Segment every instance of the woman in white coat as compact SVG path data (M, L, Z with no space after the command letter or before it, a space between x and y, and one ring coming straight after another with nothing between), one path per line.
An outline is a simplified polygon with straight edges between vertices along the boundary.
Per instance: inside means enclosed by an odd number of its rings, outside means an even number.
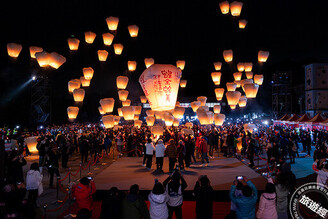
M273 183L272 178L269 178L266 187L265 192L261 194L258 210L256 216L256 218L261 219L277 219L278 217L276 207L276 199L275 186Z
M165 152L165 148L166 149L162 139L159 139L157 145L156 143L155 151L156 157L157 171L162 172L163 172L162 167L163 169L163 164Z
M42 180L43 177L39 170L39 166L38 163L34 162L36 163L32 163L30 169L27 173L26 180L26 188L29 193L28 194L28 203L30 207L35 207L37 206L36 202L37 198L38 195L42 193L43 189Z
M167 192L166 192L162 183L156 181L155 179L155 184L153 188L153 189L148 196L148 199L150 203L149 211L151 219L167 219L168 217L168 210L167 203L169 199Z

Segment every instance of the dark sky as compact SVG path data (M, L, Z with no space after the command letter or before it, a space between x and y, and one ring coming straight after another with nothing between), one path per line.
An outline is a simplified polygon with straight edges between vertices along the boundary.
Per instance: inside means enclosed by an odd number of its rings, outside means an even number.
M279 70L293 70L299 83L303 81L304 75L302 66L312 61L326 62L328 58L327 49L327 41L328 1L266 0L254 0L242 1L244 5L240 18L248 20L247 28L241 31L238 27L238 18L221 14L218 1L153 1L149 0L139 1L116 0L112 1L61 0L53 1L41 0L17 1L7 1L7 6L0 9L1 27L0 56L0 125L4 123L28 123L30 92L29 85L17 93L18 88L40 69L35 61L29 58L28 46L39 46L50 52L55 51L65 56L68 60L60 69L46 72L51 77L51 85L53 112L53 119L59 123L66 122L66 107L75 103L67 90L67 81L82 76L82 68L92 66L96 73L86 93L85 101L81 110L84 120L94 120L98 115L99 98L110 97L117 98L115 79L117 75L127 75L131 79L127 88L130 92L129 97L132 101L138 101L142 92L137 79L145 68L143 60L147 57L153 57L156 63L167 63L174 64L179 59L186 60L186 66L182 77L188 80L187 88L179 93L179 96L197 97L203 95L214 98L214 85L209 74L214 70L213 61L223 61L222 51L226 49L234 49L234 60L232 64L224 63L222 69L222 84L233 79L232 73L236 71L236 62L254 62L254 73L264 73L266 83L260 88L259 97L248 108L267 112L271 109L270 81L272 72ZM122 43L124 47L122 56L115 56L112 47L104 47L101 34L108 31L105 19L110 16L115 16L120 18L117 34L113 43ZM8 59L5 45L10 42L23 44L22 52L17 60ZM68 50L67 39L72 35L80 39L79 51L73 53ZM267 50L271 52L268 62L263 65L257 64L257 50ZM126 27L134 23L140 27L138 39L131 39ZM84 41L84 31L92 31L98 34L93 45L87 45ZM106 63L98 63L97 49L107 49L109 56ZM138 62L137 71L132 73L127 72L127 60L134 60Z

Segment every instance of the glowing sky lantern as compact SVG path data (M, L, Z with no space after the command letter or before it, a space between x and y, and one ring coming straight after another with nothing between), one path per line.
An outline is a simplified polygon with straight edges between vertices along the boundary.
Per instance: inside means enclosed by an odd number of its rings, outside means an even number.
M253 80L251 79L245 79L241 80L241 86L244 92L244 85L247 83L253 83Z
M49 57L49 65L54 68L57 69L61 66L66 62L66 58L63 56L55 52L52 52Z
M242 2L235 1L231 3L230 2L230 7L231 15L234 16L240 16L243 4Z
M228 14L229 12L229 2L227 1L222 1L224 2L220 2L219 5L220 9L222 14Z
M134 115L134 120L133 118L134 121L139 120L139 115L135 114Z
M246 83L246 85L245 83L243 87L247 98L256 98L257 93L258 91L259 85L254 83Z
M138 36L139 28L137 25L129 25L128 28L129 33L132 38L133 36L133 38Z
M251 72L245 72L247 80L248 79L252 79L253 77L253 72L249 71Z
M43 52L39 52L35 53L35 56L40 67L45 67L49 66L50 56L50 54L45 51L41 51Z
M212 72L211 75L213 81L215 85L220 85L221 77L222 73L221 75L221 72Z
M174 117L172 114L166 112L164 115L164 119L166 127L167 126L172 126L173 125Z
M199 101L193 101L195 102L191 102L191 104L190 104L192 108L193 111L196 112L197 112L197 109L201 106L201 102Z
M99 106L98 109L99 113L102 115L106 114L104 110L103 110L101 106Z
M102 121L106 129L111 128L113 128L115 124L115 119L113 115L104 115L106 116L102 116Z
M155 112L152 110L147 110L146 113L147 116L155 116Z
M93 68L89 67L84 68L82 69L83 73L85 79L90 80L93 78L94 72Z
M199 96L198 98L197 96L197 101L200 101L201 102L201 106L205 106L206 105L207 97L205 96Z
M201 106L197 109L197 113L202 112L204 112L209 111L209 107L207 106Z
M213 91L215 91L216 99L219 101L221 101L223 97L225 89L224 91L224 88L217 88Z
M180 102L178 101L177 100L175 106L180 106Z
M30 136L32 137L27 137L24 139L25 143L29 150L29 152L36 152L38 151L37 146L38 142L37 140L39 136Z
M140 96L140 99L141 103L145 104L146 102L147 104L147 100L146 96Z
M183 107L177 106L174 108L173 115L175 118L182 119L185 112L185 108Z
M147 116L146 118L146 122L148 126L153 126L155 122L155 117L153 116Z
M245 62L244 65L244 71L247 72L251 72L253 67L253 63L251 62Z
M140 120L135 120L134 122L134 126L138 128L140 128L142 124L142 121Z
M123 117L122 108L118 108L117 111L118 111L118 115L121 117Z
M126 89L129 79L128 77L124 76L118 76L116 79L116 84L118 89Z
M114 105L115 101L114 98L104 98L99 101L99 102L102 108L106 113L110 113L113 112Z
M183 60L177 60L176 62L176 66L182 70L184 70L185 65L185 61Z
M213 124L214 120L214 113L210 111L205 111L207 112L203 112L197 113L197 115L201 125L209 125Z
M118 30L117 29L118 24L119 22L119 18L111 16L107 18L106 17L106 22L109 30L114 31Z
M140 115L142 110L142 106L133 106L134 108L135 114Z
M126 101L129 93L129 91L125 90L119 90L118 93L120 102L121 101Z
M241 29L245 29L246 25L247 25L248 21L244 19L240 20L239 21L239 28Z
M130 106L131 104L131 100L127 99L128 100L122 101L122 106Z
M123 50L123 45L121 44L116 44L112 45L114 46L114 53L117 55L121 55Z
M99 61L106 61L108 56L108 52L105 50L98 50L97 53L98 53L98 57Z
M149 103L152 110L157 111L161 111L170 110L174 109L177 98L178 91L181 75L182 73L180 69L172 65L164 64L153 64L142 73L139 79L139 82L147 98Z
M242 74L241 72L235 72L233 75L234 79L238 81L240 81L241 80Z
M245 107L247 104L247 98L244 94L243 96L241 96L238 103L239 107Z
M85 35L85 41L86 43L91 44L94 42L96 35L94 32L88 31L84 33Z
M134 108L131 106L123 106L122 109L123 116L125 120L133 120L134 118Z
M146 68L148 68L152 65L154 64L154 59L152 58L145 58L144 60Z
M67 112L69 120L72 120L76 119L79 112L79 108L77 107L71 106L67 108Z
M35 55L37 52L42 52L43 50L43 48L35 46L30 46L29 49L30 53L30 57L32 58L36 58Z
M22 49L22 45L14 43L8 43L7 46L7 51L9 56L15 58L17 58L19 55Z
M102 34L103 40L104 45L109 46L112 44L114 37L114 35L110 33L104 33Z
M155 114L156 119L160 120L164 119L164 112L162 111L154 111L154 116Z
M79 46L80 40L79 40L76 38L68 38L68 45L70 50L74 51L78 50Z
M193 123L189 122L185 123L185 125L186 127L191 129L192 127L193 129Z
M232 61L233 59L233 51L231 50L224 50L223 53L224 60L228 63Z
M137 62L135 61L128 61L128 70L131 71L135 71L136 70Z
M248 123L250 124L244 124L244 128L245 132L246 132L250 131L248 132L253 133L255 131L256 127L256 125L254 124Z
M180 86L181 88L185 88L187 84L187 80L180 80Z
M235 80L234 83L237 85L236 88L240 88L241 86L241 81L240 80L238 81Z
M259 84L257 85L262 85L263 83L264 78L263 74L255 74L254 77L254 83Z
M226 83L227 91L235 91L237 87L237 84L236 84L232 82L228 82Z
M214 122L216 126L222 126L225 120L225 116L224 114L216 113L214 115Z
M220 113L221 111L221 106L219 105L214 105L213 109L214 113Z
M217 61L219 62L214 62L213 64L216 71L220 71L222 66L222 62L221 62Z
M261 49L258 53L258 61L261 62L266 62L269 56L269 51L261 51Z
M73 97L75 102L83 102L85 95L85 90L81 88L77 89L74 89L73 92Z
M117 115L114 115L114 125L118 125L120 121L121 117Z
M79 89L81 85L81 83L76 80L72 80L68 82L68 90L70 93L74 93L72 92L76 89Z
M151 131L152 133L155 137L157 139L161 136L163 135L164 129L162 126L155 125L157 126L153 126Z
M176 118L174 118L173 125L174 127L178 127L180 122L180 120Z
M237 68L239 72L243 72L245 68L244 67L244 63L238 63L237 66Z
M234 109L238 103L241 96L241 93L238 91L227 91L226 94L226 96L228 104L231 108L232 109Z

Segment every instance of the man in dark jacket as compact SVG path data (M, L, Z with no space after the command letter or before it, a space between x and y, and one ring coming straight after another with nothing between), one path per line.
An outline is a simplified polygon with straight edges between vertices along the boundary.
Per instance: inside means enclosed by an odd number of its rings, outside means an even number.
M211 219L213 216L213 188L211 187L209 179L205 176L201 175L198 179L194 188L194 192L196 200L196 218L199 219Z
M147 206L145 202L139 194L139 187L136 183L130 187L130 189L129 193L126 198L123 199L122 204L122 219L149 219L150 217L149 212Z
M177 156L177 148L175 144L174 139L170 139L167 147L166 150L167 155L169 159L169 171L173 171Z
M89 145L87 141L85 136L82 136L80 139L79 144L79 148L81 156L81 160L82 164L84 162L88 162L88 155Z

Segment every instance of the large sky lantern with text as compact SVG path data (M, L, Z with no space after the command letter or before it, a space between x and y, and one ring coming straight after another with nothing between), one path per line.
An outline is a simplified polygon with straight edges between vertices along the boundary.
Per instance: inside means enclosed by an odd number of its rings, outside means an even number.
M102 121L106 129L113 128L115 124L115 119L113 115L104 115L106 116L102 116Z
M213 91L215 91L215 93L217 101L221 101L223 97L225 89L223 88L217 88Z
M147 116L146 119L147 126L153 126L155 122L155 120L156 120L154 116Z
M118 43L113 45L114 49L114 53L117 55L121 55L124 47L123 46L122 44Z
M257 93L258 91L259 85L254 83L245 83L247 84L243 84L245 85L243 86L245 94L247 98L256 98Z
M69 49L72 51L74 51L78 50L79 46L80 40L76 38L68 38L67 42L68 42Z
M122 109L123 116L125 120L133 120L134 118L134 110L133 106L123 106Z
M243 72L245 68L244 63L240 62L238 63L237 64L237 69L239 72Z
M106 61L108 56L108 52L105 50L98 50L97 53L98 53L98 57L99 61L103 61L102 62Z
M220 9L222 14L228 14L230 9L228 8L230 8L229 3L228 1L222 1L224 2L220 2L219 5Z
M49 66L50 58L50 54L48 52L44 51L40 52L36 52L35 55L37 61L40 67L45 67Z
M119 20L119 19L120 18L111 16L107 18L106 17L106 22L109 30L114 31L116 31L118 26Z
M137 25L129 25L128 28L129 33L132 38L134 38L138 36L139 28Z
M145 104L146 102L147 104L147 100L146 96L140 96L140 99L141 103Z
M142 122L141 120L135 120L134 122L134 126L138 128L141 128Z
M99 105L98 110L100 114L101 115L102 115L106 114L104 110L103 110L101 106L100 107Z
M211 75L213 81L215 85L220 85L221 77L222 73L220 72L212 72Z
M118 92L119 100L122 101L126 101L128 97L129 93L129 91L125 90L119 90Z
M165 125L168 127L173 125L174 120L174 116L170 113L166 112L165 114L164 112L164 117Z
M215 113L214 116L214 122L216 126L222 126L225 120L225 115L220 113Z
M126 89L129 79L128 77L124 76L118 76L116 79L116 84L118 89Z
M235 109L235 108L238 103L241 96L241 93L238 91L227 91L226 94L226 96L228 104L231 108L231 109Z
M137 62L135 61L128 61L128 70L132 72L136 70L137 64Z
M223 53L223 57L225 61L226 62L228 62L226 63L232 62L233 58L233 50L224 50Z
M232 16L240 16L243 4L242 2L236 1L232 1L234 2L230 3L230 11Z
M220 113L221 111L221 106L219 105L214 105L213 108L214 113Z
M110 33L103 33L102 36L104 45L109 46L111 45L114 39L114 35Z
M173 115L175 118L182 119L184 115L185 111L185 108L184 107L176 106L173 111Z
M146 68L148 68L155 63L154 59L152 58L145 58L144 60Z
M142 110L142 107L140 106L134 106L133 105L135 114L140 115Z
M200 101L201 105L199 106L205 106L206 105L207 97L205 96L199 96L198 98L197 96L197 101Z
M233 76L236 81L240 81L242 76L242 72L236 72L232 74L234 75Z
M139 82L149 103L152 110L157 111L163 111L170 110L174 109L177 98L180 80L182 73L180 69L172 65L166 64L153 64L143 72L139 78Z
M131 100L127 99L128 100L122 101L122 106L130 106L131 104Z
M228 82L226 83L227 91L235 91L237 87L237 84L233 82Z
M253 67L253 63L251 62L245 62L244 65L244 71L247 72L251 72Z
M96 37L96 33L89 31L88 31L84 33L85 37L85 42L89 44L92 44L94 41Z
M190 103L191 107L194 112L197 112L197 109L201 106L201 102L199 101L194 101Z
M22 45L21 44L13 43L8 43L7 46L7 52L9 56L13 58L17 58L19 55L22 49Z
M24 140L26 145L31 153L36 152L38 151L37 146L38 142L37 140L39 136L29 136L31 137L26 137Z
M264 51L260 50L258 53L258 61L261 62L266 62L269 56L269 51Z
M220 71L222 66L222 62L218 61L213 63L215 71Z
M184 70L185 64L185 60L177 60L176 62L176 66L182 70Z
M112 113L114 108L114 104L115 102L114 98L104 98L99 101L99 102L103 110L107 113Z
M49 64L52 68L57 69L66 62L66 58L63 56L55 52L51 52L53 53L50 53L49 60Z
M81 88L77 89L74 89L73 92L73 97L75 102L83 102L85 95L85 90Z
M263 74L255 74L254 77L254 83L259 84L257 85L262 85L263 83L264 78Z
M239 107L246 107L247 103L247 98L244 94L243 96L241 96L238 103Z
M83 73L85 79L91 80L93 78L94 72L93 68L91 67L86 67L82 69Z
M180 86L181 88L185 88L187 84L187 80L180 80Z
M239 25L240 30L241 29L245 29L248 22L247 20L243 19L239 20L239 24L238 22Z
M32 58L36 58L35 55L37 52L43 52L43 48L35 46L30 46L29 49L30 53L30 57Z
M73 93L74 90L80 88L81 85L80 82L75 79L74 80L70 80L68 83L68 89L69 93Z
M70 105L67 109L67 113L69 121L70 120L72 120L76 119L79 112L79 107L71 106Z

